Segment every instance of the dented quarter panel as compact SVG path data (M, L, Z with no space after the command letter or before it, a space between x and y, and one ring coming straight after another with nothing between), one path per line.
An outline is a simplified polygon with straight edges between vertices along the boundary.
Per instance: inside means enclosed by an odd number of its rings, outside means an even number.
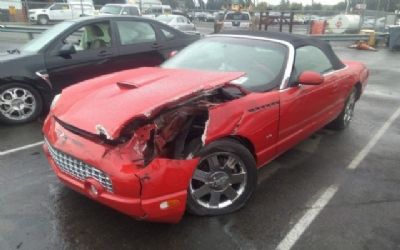
M277 91L262 93L252 93L242 98L216 106L209 111L209 122L206 130L205 145L211 142L224 137L233 136L238 136L248 139L254 147L256 156L257 166L259 167L272 159L276 153L276 147L279 117L279 95Z

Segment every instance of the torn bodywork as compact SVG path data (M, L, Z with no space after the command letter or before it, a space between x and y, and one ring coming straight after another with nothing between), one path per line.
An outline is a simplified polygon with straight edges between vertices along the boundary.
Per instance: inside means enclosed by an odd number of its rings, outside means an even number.
M134 151L134 159L131 160L138 166L146 166L157 157L173 159L185 159L192 155L201 145L201 137L205 135L206 125L209 118L209 110L222 103L236 99L243 96L247 93L235 85L227 85L217 89L202 92L197 94L191 98L175 105L168 105L161 110L158 114L151 119L144 117L134 120L126 126L121 132L121 138L131 137L125 149Z

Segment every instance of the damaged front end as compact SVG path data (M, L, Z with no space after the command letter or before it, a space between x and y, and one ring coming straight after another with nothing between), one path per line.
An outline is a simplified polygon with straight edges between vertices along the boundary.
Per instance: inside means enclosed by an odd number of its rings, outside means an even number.
M45 150L56 174L65 183L76 190L115 209L134 217L151 221L174 223L178 222L185 211L188 185L199 160L196 156L196 152L202 147L209 119L209 111L220 104L240 98L248 93L237 86L230 84L226 84L217 88L200 91L173 101L157 108L148 113L135 117L123 125L118 136L112 139L108 134L106 127L96 126L97 134L87 132L68 124L53 116L47 119L43 130L48 141L56 147L63 147L67 152L96 167L108 174L113 183L113 194L105 192L93 197L87 187L94 183L92 179L88 185L87 180L80 186L60 170L45 146ZM71 137L63 141L59 135L55 135L61 128L65 130L65 137ZM76 149L79 138L84 138L81 142L81 149ZM53 120L52 125L49 120Z
M134 157L131 161L140 166L146 166L157 157L162 158L183 160L192 158L202 145L202 139L205 135L206 128L209 117L209 110L222 103L236 99L244 96L246 92L235 86L229 85L210 91L201 92L190 98L173 104L167 104L152 118L144 117L136 118L127 124L121 132L120 140L125 141L121 138L130 138L123 150L134 151Z

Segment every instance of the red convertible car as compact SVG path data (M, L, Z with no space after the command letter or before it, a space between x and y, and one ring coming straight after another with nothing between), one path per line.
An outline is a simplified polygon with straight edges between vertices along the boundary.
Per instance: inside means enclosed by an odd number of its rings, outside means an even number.
M369 72L363 64L351 61L341 62L327 43L306 37L279 33L242 31L211 35L191 45L158 67L132 69L95 78L67 88L54 101L43 128L45 139L44 150L53 169L61 181L71 188L95 200L133 217L151 221L174 223L178 222L186 210L197 215L217 215L232 212L242 207L250 197L256 186L257 170L316 131L327 125L335 129L345 129L352 119L355 104L364 90Z

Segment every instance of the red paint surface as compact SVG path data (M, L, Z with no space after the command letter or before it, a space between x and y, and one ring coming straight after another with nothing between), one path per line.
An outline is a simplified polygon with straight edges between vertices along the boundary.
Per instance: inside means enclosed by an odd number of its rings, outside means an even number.
M48 155L50 163L57 176L70 187L85 195L117 210L136 218L162 222L175 223L180 220L185 210L188 186L193 172L197 165L199 159L187 160L176 160L156 158L146 166L137 163L144 145L138 142L138 136L133 136L130 141L115 147L93 142L69 132L55 122L52 116L56 116L65 122L81 129L93 132L96 124L102 124L111 135L116 135L126 122L169 103L177 102L195 93L221 86L238 77L242 73L210 73L181 70L168 70L156 68L143 68L139 70L127 71L94 79L68 89L63 92L63 96L55 109L51 111L44 124L43 131L50 145L103 171L109 175L113 184L113 193L104 191L97 197L91 196L85 187L85 183L61 172ZM322 84L312 86L300 86L263 93L251 93L241 98L220 104L209 109L209 119L205 134L205 144L226 137L235 137L249 142L259 168L334 119L340 113L351 90L360 81L364 90L369 73L362 64L354 62L346 62L347 68L324 75ZM170 200L174 206L169 209L160 208L161 203ZM134 85L133 89L121 89L115 82ZM139 132L148 139L146 129L142 128Z
M159 108L168 104L172 104L177 101L194 95L195 93L220 86L243 75L245 73L227 73L155 68L140 68L138 69L128 70L92 79L70 87L64 90L62 96L58 102L54 112L58 118L71 124L79 124L79 128L92 133L96 133L95 128L97 124L101 124L112 138L117 137L120 131L122 125L126 123L135 117L146 116L150 116ZM121 88L117 83L119 82L135 86L135 89L127 88Z

